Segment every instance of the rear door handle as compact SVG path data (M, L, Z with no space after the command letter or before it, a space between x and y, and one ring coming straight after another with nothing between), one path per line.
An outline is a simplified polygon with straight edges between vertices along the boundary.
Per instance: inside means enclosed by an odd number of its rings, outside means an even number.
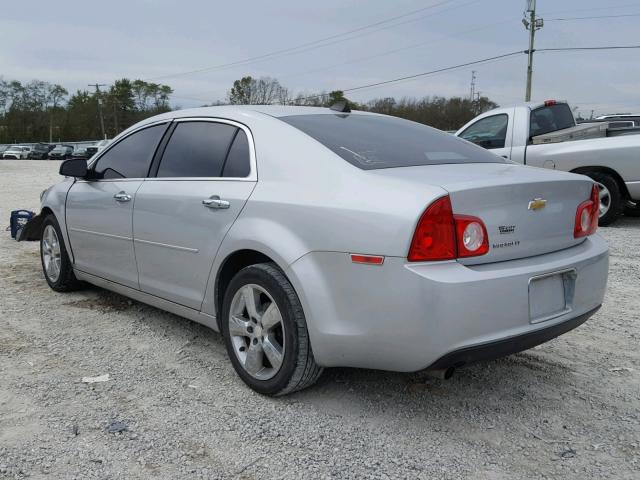
M205 207L213 209L228 209L230 206L230 202L226 200L222 200L218 195L214 195L202 201L202 203Z
M132 196L123 191L119 192L114 195L114 199L119 202L127 202L131 200Z

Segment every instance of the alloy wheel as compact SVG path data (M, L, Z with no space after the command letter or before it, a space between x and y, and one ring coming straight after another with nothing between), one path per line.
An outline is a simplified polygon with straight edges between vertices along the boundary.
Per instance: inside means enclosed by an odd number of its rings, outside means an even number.
M610 192L605 185L601 183L597 183L599 191L599 196L600 200L599 207L599 218L603 217L609 210L611 206L611 196Z
M58 280L61 270L61 252L60 245L57 233L55 229L52 225L48 225L44 228L42 243L42 255L45 272L49 280L54 283Z
M281 313L272 296L263 288L255 284L247 284L240 288L235 294L232 300L228 320L229 332L235 354L243 368L249 375L260 380L267 380L274 377L282 366L285 350L285 335L284 324Z

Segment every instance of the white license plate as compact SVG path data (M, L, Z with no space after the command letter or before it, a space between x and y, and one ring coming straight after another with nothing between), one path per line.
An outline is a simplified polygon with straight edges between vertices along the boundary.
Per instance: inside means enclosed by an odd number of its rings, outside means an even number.
M530 323L538 323L546 321L568 313L572 310L573 296L576 274L575 270L569 270L567 271L555 272L531 278L529 281L529 311Z

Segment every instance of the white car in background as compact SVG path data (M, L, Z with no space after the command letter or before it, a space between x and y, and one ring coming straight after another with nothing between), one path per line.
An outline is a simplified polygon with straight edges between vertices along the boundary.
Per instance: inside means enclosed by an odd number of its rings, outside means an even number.
M106 139L98 142L94 145L98 149L96 153L98 153L105 149L109 144L111 141L110 139Z
M15 160L27 159L32 149L30 146L22 145L14 145L5 150L2 155L2 159L17 159Z

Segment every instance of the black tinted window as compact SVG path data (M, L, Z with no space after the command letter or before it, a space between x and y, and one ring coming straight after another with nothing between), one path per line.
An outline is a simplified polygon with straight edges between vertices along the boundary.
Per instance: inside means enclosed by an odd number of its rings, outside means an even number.
M153 157L156 148L166 128L166 124L161 124L144 129L130 135L115 145L99 158L94 168L97 178L143 178L147 176L149 166Z
M220 177L221 173L228 150L236 132L237 128L228 124L207 122L185 122L178 123L168 143L162 158L157 175L159 177Z
M504 163L503 159L459 139L454 136L421 124L393 117L385 116L353 114L349 115L327 114L283 116L280 119L306 133L330 149L348 162L362 169L376 169L398 167L443 164L476 163Z
M531 112L530 121L530 136L532 137L552 132L569 128L575 126L575 120L568 104L556 104L539 108Z
M497 148L504 148L506 139L506 135L508 124L508 115L504 114L500 114L484 118L471 125L462 133L459 136L484 148L490 149Z
M247 177L250 172L250 154L247 136L243 130L239 129L234 140L230 150L224 167L223 174L224 177Z

